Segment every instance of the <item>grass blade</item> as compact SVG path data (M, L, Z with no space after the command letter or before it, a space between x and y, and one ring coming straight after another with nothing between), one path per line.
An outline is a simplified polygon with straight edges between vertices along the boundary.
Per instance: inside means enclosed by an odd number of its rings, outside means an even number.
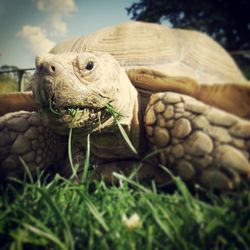
M136 187L142 191L146 193L151 193L151 191L138 183L138 182L132 180L126 177L125 176L115 172L114 171L113 176L120 180L128 182L130 184L131 184Z
M41 238L43 237L51 241L52 242L54 242L59 248L63 250L67 250L68 249L67 246L64 245L55 235L50 232L49 233L45 232L38 228L32 225L30 225L26 223L22 223L23 226L30 231L35 234L41 237Z
M128 145L132 151L133 153L137 155L138 153L137 151L130 140L126 132L122 126L119 121L119 118L123 116L118 112L117 112L113 106L109 103L110 104L107 104L106 108L107 112L109 112L113 117L118 126L119 130L120 130L121 134Z
M53 98L49 98L49 108L52 113L58 116L61 116L61 113L57 112L57 111L55 107L55 101L53 99L55 98L51 97Z
M27 174L31 183L34 184L34 180L30 171L29 167L28 166L21 156L19 156L19 159L22 164L23 168L24 166L25 171Z
M130 140L126 132L118 120L117 119L115 120L123 137L126 142L132 151L133 153L137 155L138 153L137 151Z
M75 177L77 172L73 163L72 152L72 130L74 129L70 128L69 132L68 141L68 155L70 164L72 171L73 177Z
M84 183L85 182L87 181L88 171L90 164L90 134L88 134L87 137L87 141L86 150L85 159L83 173L82 179Z
M151 157L155 157L154 156L159 154L164 150L162 149L159 149L155 150L149 153L141 160L142 162L151 158Z

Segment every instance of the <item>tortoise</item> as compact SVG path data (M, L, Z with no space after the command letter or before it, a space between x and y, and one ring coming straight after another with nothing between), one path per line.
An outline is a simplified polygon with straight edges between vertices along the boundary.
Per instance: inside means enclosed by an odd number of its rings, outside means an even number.
M171 182L171 173L179 176L188 183L197 183L205 187L221 190L232 190L244 180L249 180L250 174L249 154L250 150L250 83L243 75L229 54L218 44L205 34L195 31L169 28L164 25L132 21L99 30L91 34L63 42L54 47L49 53L36 57L36 69L32 81L33 95L29 92L17 94L2 94L0 98L1 112L7 113L0 118L0 164L1 178L5 179L10 176L22 176L24 172L21 161L26 163L31 173L35 175L38 169L58 171L65 176L71 175L70 161L67 152L69 131L73 131L72 142L73 163L83 166L86 146L89 142L93 166L91 178L111 181L113 172L121 171L129 175L138 164L137 175L142 180L154 180L160 186ZM79 175L83 169L78 168Z

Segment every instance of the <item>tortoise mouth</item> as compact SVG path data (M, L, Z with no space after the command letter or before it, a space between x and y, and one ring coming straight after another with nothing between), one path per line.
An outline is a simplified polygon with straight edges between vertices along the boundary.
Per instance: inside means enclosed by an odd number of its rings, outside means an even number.
M43 118L46 125L47 126L56 132L63 133L61 134L67 133L68 129L74 128L79 129L80 133L91 132L103 127L103 123L110 119L112 115L107 110L106 106L100 107L95 107L88 105L72 104L60 105L56 104L54 97L48 99L47 105L40 105L40 112Z
M93 107L87 106L72 105L68 105L66 106L62 106L47 110L48 113L50 113L50 117L54 117L52 118L55 119L60 123L65 125L66 127L71 128L80 128L90 130L92 130L98 127L99 127L110 118L111 118L111 114L107 111L106 107L100 108Z

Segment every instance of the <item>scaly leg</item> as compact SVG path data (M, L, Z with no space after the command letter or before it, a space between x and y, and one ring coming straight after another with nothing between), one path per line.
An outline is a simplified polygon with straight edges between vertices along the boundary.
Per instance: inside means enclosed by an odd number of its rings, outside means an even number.
M54 134L47 128L43 126L40 116L35 112L29 112L19 111L21 112L10 113L0 117L0 178L5 179L10 176L19 177L23 176L25 169L22 165L20 157L23 159L32 174L36 174L37 169L45 169L62 158L67 148L67 144L63 142L61 137Z
M172 171L188 182L196 182L200 183L206 187L222 190L229 190L234 188L240 181L242 176L249 179L250 175L249 152L250 154L250 122L231 114L205 104L189 96L170 92L152 94L145 116L145 124L148 138L153 150L158 149L162 149L160 156L161 163L166 166Z

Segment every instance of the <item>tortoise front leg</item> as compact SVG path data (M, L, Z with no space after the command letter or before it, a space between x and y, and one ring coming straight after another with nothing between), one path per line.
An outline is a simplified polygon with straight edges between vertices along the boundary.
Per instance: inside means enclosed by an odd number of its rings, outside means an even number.
M23 92L0 93L0 116L4 116L3 115L11 112L20 111L36 111L37 109L33 96L32 92L30 91L27 91Z
M191 97L185 95L169 92L152 94L145 116L145 124L148 138L153 150L156 149L162 149L160 156L160 162L182 178L187 181L200 183L206 187L224 190L229 190L234 188L240 181L242 177L250 178L250 166L249 162L250 144L250 122L241 118L205 104Z
M37 169L46 169L61 159L67 148L66 144L61 141L61 137L57 136L47 128L43 126L41 119L38 113L34 112L27 112L22 111L18 112L10 113L0 117L0 178L5 179L10 176L15 177L22 177L26 171L20 159L23 159L32 175L37 174Z

